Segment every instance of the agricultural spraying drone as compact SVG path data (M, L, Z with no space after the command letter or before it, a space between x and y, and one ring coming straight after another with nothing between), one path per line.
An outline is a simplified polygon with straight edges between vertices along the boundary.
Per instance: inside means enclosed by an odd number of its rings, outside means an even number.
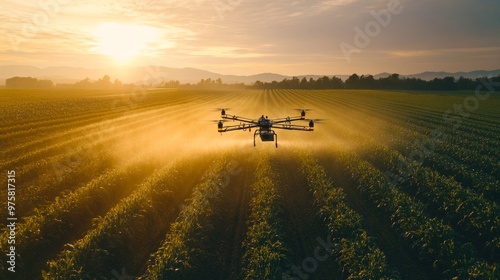
M310 119L306 120L305 117L307 109L295 109L300 111L300 116L281 118L272 120L263 115L257 119L253 119L226 114L226 109L222 108L221 111L221 118L223 119L218 121L218 133L240 130L246 131L248 129L250 132L252 128L257 128L254 133L254 147L256 144L255 139L258 134L263 142L275 141L276 149L278 146L277 139L277 135L272 128L290 130L309 131L313 131L314 129L315 120ZM223 126L225 121L240 121L240 125ZM291 124L293 121L309 121L308 126Z

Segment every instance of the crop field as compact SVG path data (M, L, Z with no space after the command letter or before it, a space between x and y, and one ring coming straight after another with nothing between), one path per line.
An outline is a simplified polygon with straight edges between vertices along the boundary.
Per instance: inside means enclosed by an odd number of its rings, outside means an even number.
M216 90L161 89L149 90L2 90L0 94L0 158L2 193L0 279L500 279L500 99L496 92L414 92L359 90ZM294 108L308 108L307 118L320 119L313 132L277 130L279 148L260 140L253 146L253 130L218 134L216 120L221 119L217 108L230 108L227 113L256 119L263 114L272 119L298 115Z

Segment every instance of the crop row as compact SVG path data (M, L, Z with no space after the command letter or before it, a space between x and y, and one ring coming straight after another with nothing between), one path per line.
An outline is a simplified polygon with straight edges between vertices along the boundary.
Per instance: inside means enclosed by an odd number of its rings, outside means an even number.
M424 148L426 159L425 157L424 165L449 176L452 176L461 182L472 182L474 190L487 195L493 195L493 201L498 188L499 184L493 175L500 165L494 157L483 155L474 151L477 145L470 145L470 147L466 148L459 144L455 145L449 144L463 139L463 137L454 137L449 133L443 132L446 138L446 142L438 141L440 139L429 139L429 132L422 131L422 127L406 123L405 118L393 116L395 118L390 118L382 127L388 126L386 135L379 138L383 141L398 148L404 155L410 155L416 152L421 152ZM337 126L334 132L335 135L342 136L352 143L353 137L357 143L358 139L362 139L361 143L356 145L362 149L368 150L367 154L371 153L369 149L365 149L365 137L348 132L343 127ZM327 103L333 103L332 99L315 97L318 100L323 100ZM394 112L383 110L384 114L390 115ZM340 115L340 121L342 124L345 117ZM354 112L350 112L348 116L353 117ZM491 145L489 151L495 150Z
M4 127L13 131L1 133L0 138L14 141L10 144L7 144L5 148L6 156L13 155L27 155L26 150L33 151L40 147L49 147L56 143L60 145L69 141L79 140L83 134L89 134L89 129L92 133L97 131L103 133L109 129L118 129L126 127L136 123L145 123L146 120L157 120L161 112L164 112L168 106L168 113L173 114L179 112L183 113L191 106L197 106L195 100L202 99L206 99L205 95L183 95L183 98L172 98L176 94L170 93L148 93L149 98L133 104L135 106L124 106L119 110L115 110L111 105L113 99L109 100L102 110L89 111L84 114L56 115L45 120L36 119L36 121L28 122L25 120L17 124L21 127L15 126ZM90 101L86 100L73 105L70 109L76 111L81 107L85 105ZM125 98L122 96L117 96L114 100L119 100ZM178 106L185 103L188 102L189 106ZM9 162L3 162L0 164L11 163L10 159ZM54 102L61 102L58 99ZM91 139L89 135L86 139ZM29 159L33 159L30 155Z
M472 168L451 158L445 154L430 153L425 158L424 165L444 175L454 179L465 187L470 188L479 194L483 194L485 198L495 202L500 202L500 180L487 173L480 172L481 165L478 161L476 167Z
M345 171L349 173L360 191L368 195L378 207L390 217L393 227L416 253L421 261L431 265L446 278L450 279L456 277L460 279L498 279L499 272L495 264L491 265L478 257L471 244L459 242L457 235L452 228L436 218L431 218L425 214L425 205L415 200L411 196L400 191L392 185L387 184L383 174L367 162L362 160L354 154L346 153L340 153L335 155L338 159L340 166L345 166Z
M116 119L90 125L82 129L76 125L72 130L62 133L61 141L56 141L49 145L43 145L35 149L33 148L27 151L17 150L18 156L12 160L1 163L5 166L9 166L32 162L38 159L52 155L68 146L81 144L86 145L90 144L95 145L105 140L117 139L121 136L144 130L147 127L152 127L166 121L163 117L171 114L171 110L162 109L158 109L158 111L142 113L144 114L132 115L134 120L130 120L131 116L126 116ZM144 123L148 124L145 128ZM163 112L160 114L157 112Z
M123 199L101 218L95 219L95 226L86 233L84 237L73 244L66 244L70 248L65 250L55 259L48 262L49 267L48 272L42 272L44 279L111 279L113 271L118 271L124 267L137 271L137 265L142 264L148 258L150 251L168 228L170 224L175 218L180 204L190 192L191 187L201 174L202 167L206 165L205 161L182 160L178 162L169 164L156 171L129 196Z
M301 160L302 172L307 179L308 185L312 192L315 200L315 206L320 210L320 214L327 224L331 236L335 245L330 254L335 254L340 265L344 269L347 279L394 279L397 274L390 271L387 265L385 254L379 249L372 239L363 228L361 224L362 217L349 206L346 201L345 194L341 188L332 187L333 183L328 179L325 170L310 156L306 154L301 154Z
M95 96L90 96L88 91L79 96L77 92L69 98L66 93L61 93L47 92L49 93L38 92L28 101L23 101L24 93L2 93L3 97L6 94L15 94L15 101L11 101L4 112L13 118L1 120L4 125L0 130L2 135L13 133L18 137L30 131L36 133L42 127L47 125L51 127L56 126L63 129L70 122L92 118L96 122L101 120L106 117L114 117L126 113L135 113L139 111L148 110L161 106L181 104L188 100L193 101L204 97L204 95L195 94L189 95L177 92L132 92L129 89L120 91L106 91L101 94L97 92L90 92ZM44 100L47 94L50 95L49 100Z
M243 259L245 266L245 274L244 279L281 279L283 273L282 268L287 260L286 257L286 247L283 242L282 221L280 214L282 210L279 203L279 197L276 186L276 180L273 174L272 169L266 156L260 156L255 175L256 181L252 186L254 195L250 203L251 212L248 223L249 225L246 238L244 245L245 249L245 253Z
M477 127L475 132L463 131L460 129L471 126L470 122L465 122L458 127L458 129L454 128L455 123L450 124L444 119L439 120L436 124L431 125L421 121L417 124L409 123L400 119L395 119L393 122L397 125L396 129L391 130L392 139L398 142L414 142L418 139L424 142L432 142L432 149L434 153L445 154L459 161L472 166L476 168L480 167L483 171L495 174L499 171L498 161L494 160L494 156L497 152L494 148L499 144L496 132L487 133ZM400 148L405 149L406 145L398 144Z
M491 130L492 124L487 125L480 128L472 124L473 114L461 125L459 130L449 130L444 127L447 124L440 111L427 109L423 112L419 111L426 105L428 109L428 104L418 105L414 105L419 107L415 108L406 101L402 105L401 109L394 108L395 100L386 101L378 100L374 101L372 96L365 105L362 98L360 95L353 99L351 95L347 101L356 105L345 109L345 105L339 108L337 103L343 100L341 97L334 99L328 97L324 95L311 94L310 98L322 103L334 106L336 110L349 110L348 114L339 117L352 118L354 114L361 113L373 120L375 115L385 120L384 126L389 125L393 128L388 130L390 135L394 136L395 139L409 141L414 141L421 138L426 139L430 133L438 127L443 127L443 131L447 140L446 145L442 148L453 149L457 149L461 151L458 155L460 159L465 161L476 158L479 154L486 155L490 155L495 150L491 148L498 146L497 132ZM435 116L430 119L425 119L428 112L435 112ZM463 129L477 129L472 132L463 130ZM462 154L462 148L466 148L466 154ZM411 120L407 119L409 114L413 116ZM379 112L383 112L383 115L379 115ZM397 137L393 134L397 131ZM461 137L455 137L458 133ZM479 139L477 135L482 135Z
M464 188L455 181L445 177L434 171L416 164L409 165L409 174L410 178L406 187L409 192L414 194L422 201L428 204L429 211L439 214L461 231L473 239L476 238L475 242L481 242L489 252L493 258L500 256L500 210L497 204L486 200L472 191Z
M405 128L405 118L391 118L391 128L389 138L393 138L399 148L403 147L406 155L426 149L432 150L425 155L424 166L402 168L412 163L395 151L387 149L382 146L374 144L361 135L357 135L341 128L335 129L335 133L349 139L349 143L355 143L358 152L362 154L382 170L387 170L405 178L408 187L404 189L420 199L425 203L427 212L439 213L441 217L451 221L456 229L467 234L471 240L483 242L481 247L486 246L492 259L498 255L499 246L498 242L499 230L499 213L498 206L485 198L480 194L494 194L498 189L498 181L483 171L494 166L482 163L484 157L467 149L462 148L458 151L459 145L453 145L440 141L429 143L428 147L421 147L422 141L418 142L416 139L425 139L428 135L422 131L422 127L410 124L412 129ZM469 190L452 179L458 174L462 175L462 180L475 182L474 191ZM455 160L451 162L444 162L443 157L448 154L456 158L462 159L472 165L466 165ZM450 172L455 176L448 178L435 172L435 170L451 176ZM447 170L450 165L460 170ZM460 137L453 137L449 140L464 139ZM383 112L391 114L390 110ZM433 158L440 162L433 162Z
M449 100L445 103L438 104L441 106L429 107L429 99L421 104L409 104L408 101L400 102L391 101L384 105L384 113L387 112L387 117L404 116L405 121L415 125L420 126L422 130L431 129L444 123L442 122L451 122L454 124L460 123L459 130L460 134L471 134L479 140L485 137L490 139L497 131L496 126L497 124L490 115L486 117L480 115L481 111L474 111L468 112L462 108L462 112L458 107L454 107L454 103L464 102L458 98L456 101ZM377 105L372 103L367 106L372 108Z
M492 124L488 127L477 127L470 119L456 120L450 121L449 118L444 118L441 114L430 120L421 114L416 114L411 122L403 118L398 118L396 114L390 121L397 126L390 130L391 138L400 142L414 142L419 139L422 141L432 141L433 145L432 149L435 152L449 155L459 161L471 165L480 164L481 170L490 171L498 170L498 163L492 156L492 152L496 152L492 148L498 146L499 142L496 136L498 132L490 131ZM387 115L394 114L394 112L388 111ZM405 144L399 147L405 149Z
M440 154L444 154L454 159L458 162L463 163L470 167L470 169L479 170L485 173L500 179L500 164L498 160L494 155L496 147L499 147L500 142L496 141L489 143L485 141L481 144L486 145L484 153L489 153L487 154L482 154L476 151L477 142L469 141L461 145L449 145L447 142L454 142L457 140L451 139L446 139L447 141L440 141L436 142L436 146L434 148L435 153ZM461 141L467 140L465 135L461 137L456 137L462 139ZM494 138L490 138L491 141Z
M183 98L172 98L173 93L156 93L154 98L149 98L140 102L133 102L130 104L119 102L116 108L112 105L117 101L123 100L127 96L118 96L111 99L108 97L107 103L103 104L103 108L83 112L79 112L81 106L85 106L89 101L81 102L72 105L71 110L72 114L54 115L50 118L44 119L39 119L29 122L23 121L7 127L0 130L6 132L0 133L0 139L2 139L10 146L8 154L15 154L26 149L32 149L39 145L46 145L45 143L63 142L73 135L97 128L109 128L111 121L113 125L130 123L131 116L144 118L154 114L163 110L167 107L170 108L169 114L188 109L189 107L179 105L205 97L201 95L187 96ZM8 144L12 139L12 145ZM63 103L58 106L64 106ZM150 96L154 94L149 93Z
M500 165L495 158L496 148L498 144L482 142L480 146L478 142L470 140L467 135L461 134L461 137L456 137L456 133L452 132L446 132L446 129L433 131L423 136L418 135L416 131L409 131L409 135L403 137L402 128L392 130L390 135L387 139L389 143L405 154L410 154L420 148L426 148L429 154L434 154L445 155L457 163L466 166L468 169L475 170L493 177L499 178ZM424 147L418 147L423 144L427 145Z
M25 165L18 168L18 171L28 178L34 178L32 184L27 179L25 182L28 186L25 190L26 195L20 197L21 203L26 206L23 210L27 212L31 210L30 205L38 205L52 198L64 189L71 190L81 184L82 180L93 177L100 169L107 168L106 164L110 161L112 157L110 149L115 142L125 138L129 139L129 144L137 139L132 136L148 129L163 125L169 120L158 115L145 118L138 118L138 120L122 126L115 126L113 121L100 129L93 129L85 135L81 134L68 140L26 153L16 159L11 165L20 164L19 160L29 162ZM47 156L39 160L36 159L45 155L52 155L54 156ZM51 172L46 172L46 170L51 170Z
M426 139L422 134L418 132L418 128L411 130L404 128L402 124L393 127L389 135L382 137L386 143L396 147L402 153L406 155L418 155L418 160L423 160L424 165L441 173L452 177L481 193L488 195L493 195L493 201L499 191L498 186L498 180L491 174L495 174L494 170L498 168L499 163L488 156L481 155L471 151L471 149L459 148L459 146L449 145L448 140L446 143L437 139ZM366 150L365 154L373 154L370 147L366 148L367 140L359 135L355 135L341 129L336 129L335 133L355 142L359 148ZM458 160L458 158L466 158L466 160ZM393 166L397 163L391 163ZM420 157L421 153L424 158Z
M463 187L452 179L444 176L429 168L410 161L394 151L382 147L366 144L366 157L383 170L387 170L386 174L389 182L398 186L425 203L428 212L437 213L451 222L454 227L464 233L476 242L481 242L494 258L500 253L500 211L497 204L487 200L473 191Z
M196 186L189 200L179 215L177 219L171 226L171 228L160 248L154 253L145 273L141 278L144 279L190 279L195 278L196 273L195 268L200 265L199 262L202 255L207 253L203 250L209 229L211 229L210 218L216 210L214 207L215 203L220 199L220 194L230 181L227 173L228 163L225 158L220 158L213 163L206 172L202 183Z
M44 254L50 254L51 250L60 246L70 235L83 230L93 217L105 212L107 208L120 198L126 196L131 190L134 184L139 182L142 178L136 174L147 176L154 167L147 163L138 163L138 158L132 158L120 168L114 169L98 177L80 188L61 197L56 197L52 203L45 207L35 209L33 215L24 218L18 225L16 239L16 252L19 260L16 264L22 267L35 267L43 258ZM7 244L7 236L3 234L1 240L2 250ZM31 254L34 250L38 254Z
M99 154L90 154L86 160L80 164L73 158L69 161L65 161L63 157L59 157L54 161L45 162L38 165L41 168L36 172L41 174L30 176L30 172L24 173L23 167L15 170L23 175L23 195L16 197L16 201L22 206L23 216L30 216L35 214L36 208L40 209L52 204L54 199L59 196L60 198L77 189L84 186L88 183L96 178L109 172L109 165L111 162L111 158L108 152L103 151ZM0 207L6 205L6 202L0 200ZM0 221L0 225L4 225L4 221Z

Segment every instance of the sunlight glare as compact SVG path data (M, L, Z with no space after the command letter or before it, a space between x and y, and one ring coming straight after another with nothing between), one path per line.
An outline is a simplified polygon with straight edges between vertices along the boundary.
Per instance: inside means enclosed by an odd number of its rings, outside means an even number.
M146 54L149 49L149 45L160 40L160 32L155 28L149 26L141 25L124 24L112 22L106 22L99 25L93 32L98 41L95 51L100 54L107 55L122 63L128 62L138 56Z

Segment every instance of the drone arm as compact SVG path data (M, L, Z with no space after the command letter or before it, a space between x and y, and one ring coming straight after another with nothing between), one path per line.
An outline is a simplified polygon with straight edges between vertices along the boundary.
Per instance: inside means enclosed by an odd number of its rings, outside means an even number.
M256 125L232 125L234 126L230 126L220 127L218 128L218 132L226 132L240 130L245 130L250 128L259 127Z
M279 124L277 125L273 125L273 128L280 129L289 130L306 131L314 131L314 128L312 127L303 126L297 125Z
M224 119L230 120L243 122L248 123L256 124L256 122L255 120L243 117L241 117L234 115L222 115L224 116L220 116Z
M292 122L293 121L304 120L304 117L298 116L293 116L295 117L282 118L273 120L273 124L286 123Z

